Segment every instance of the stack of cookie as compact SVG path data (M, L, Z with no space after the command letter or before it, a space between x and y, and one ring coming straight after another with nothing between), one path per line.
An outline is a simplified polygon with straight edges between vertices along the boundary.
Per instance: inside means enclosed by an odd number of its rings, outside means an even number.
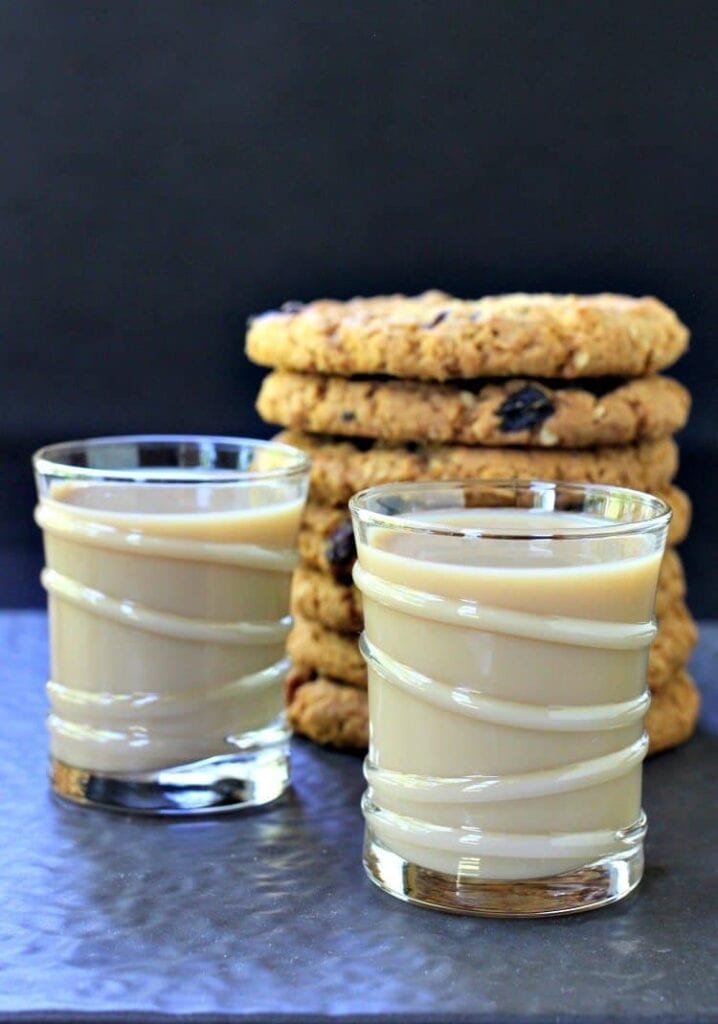
M310 498L300 536L301 563L293 584L294 625L288 644L294 667L287 684L288 711L295 730L321 743L359 748L367 745L366 671L356 640L362 625L361 600L350 579L355 553L347 506L351 494L368 486L402 480L527 478L613 484L649 491L667 499L673 510L668 552L662 568L657 607L659 632L650 653L649 684L654 695L647 724L653 752L675 745L691 735L698 715L699 696L685 668L696 639L696 628L685 603L685 579L676 546L686 537L690 518L690 499L672 483L679 462L673 434L686 424L691 397L677 381L658 373L676 360L687 347L688 332L671 310L655 299L607 295L591 296L511 295L464 302L435 290L414 298L396 296L287 305L251 321L246 352L254 362L274 369L263 381L257 408L267 422L287 428L279 438L308 452L313 460Z

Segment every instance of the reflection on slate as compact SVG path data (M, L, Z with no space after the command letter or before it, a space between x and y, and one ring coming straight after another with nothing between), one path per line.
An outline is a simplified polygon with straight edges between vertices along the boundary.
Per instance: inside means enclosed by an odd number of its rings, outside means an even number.
M276 805L246 814L166 821L89 810L52 801L47 792L44 678L46 674L45 617L40 612L0 613L0 752L2 759L3 870L0 876L0 1023L16 1021L20 1012L58 1011L54 1023L76 1021L76 1013L114 1012L126 1024L141 1014L215 1014L213 1024L279 1014L307 1023L329 1014L400 1021L545 1021L563 1017L718 1022L718 982L715 939L718 826L715 813L715 765L718 752L718 625L704 627L695 671L707 694L703 731L686 747L651 760L646 767L645 804L649 817L647 874L637 895L612 908L554 921L495 921L456 917L410 907L380 893L365 879L361 865L362 824L358 804L363 785L359 758L319 750L301 742L295 744L295 789Z
M213 800L208 801L207 786L168 784L159 786L151 782L137 782L90 775L84 788L84 792L88 800L115 809L131 808L139 812L185 811L189 812L199 806L206 808L209 802L216 810L235 804L242 799L242 786L230 780L220 780L212 785Z

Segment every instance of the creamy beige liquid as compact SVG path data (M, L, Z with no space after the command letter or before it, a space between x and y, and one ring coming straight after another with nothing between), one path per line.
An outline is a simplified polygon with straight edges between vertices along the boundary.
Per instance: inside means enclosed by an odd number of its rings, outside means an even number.
M458 538L374 529L368 543L359 543L355 581L362 591L365 625L364 645L369 667L370 747L366 770L369 786L365 808L367 824L381 843L410 862L439 871L491 879L515 879L548 876L585 865L622 849L620 832L641 820L641 764L646 748L643 721L648 701L645 682L648 647L655 633L652 617L661 553L653 537L520 541ZM446 511L433 516L441 524L488 530L568 530L609 523L570 513L544 513L511 509ZM411 515L412 520L428 523L430 514Z
M51 651L49 727L52 757L74 766L99 771L125 773L152 771L237 752L252 741L246 734L281 723L285 636L288 628L289 587L302 504L280 484L86 484L58 483L36 508L36 519L44 532L46 563L42 581L48 593Z

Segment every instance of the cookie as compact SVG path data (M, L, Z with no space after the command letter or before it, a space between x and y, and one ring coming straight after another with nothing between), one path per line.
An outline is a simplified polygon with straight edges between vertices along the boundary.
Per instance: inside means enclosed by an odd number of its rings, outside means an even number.
M340 632L356 632L361 630L363 623L360 591L350 582L345 582L326 571L318 571L303 563L295 571L292 584L292 613L305 619L315 621L328 628ZM670 549L665 554L660 575L656 601L656 611L660 617L675 602L681 602L685 595L685 579L679 554ZM352 559L341 575L347 580L351 569Z
M655 754L684 742L693 734L698 720L700 709L700 694L688 672L682 669L677 671L665 687L653 696L646 718L646 727L649 737L649 754Z
M346 505L352 494L369 486L400 481L516 478L598 483L628 486L653 492L666 486L678 469L678 449L672 438L645 442L636 445L610 446L589 450L485 448L451 445L392 444L380 441L368 441L363 444L288 429L280 433L276 439L306 451L312 458L310 497L312 501L330 505Z
M287 651L294 664L301 669L328 676L357 687L367 687L366 665L359 651L357 634L342 633L324 626L320 623L297 616L287 639ZM658 622L658 633L649 653L647 679L651 689L657 691L666 685L677 669L688 661L697 640L696 625L684 603L680 601L670 607Z
M322 676L308 681L296 689L287 709L289 722L296 732L320 744L345 749L365 750L368 745L368 704L366 691L343 685Z
M673 546L681 544L685 539L689 531L692 517L692 504L687 493L677 486L671 486L665 490L659 490L654 492L671 507L673 515L669 527L667 541L668 545Z
M627 382L603 381L583 382L579 388L519 379L474 387L393 380L349 380L337 377L276 371L264 378L256 408L265 421L292 428L347 437L380 438L387 441L458 443L463 445L563 447L567 448L627 444L669 436L685 426L690 408L690 395L682 385L668 377L653 376Z
M492 376L531 376L565 378L608 376L643 376L670 365L687 349L689 333L672 310L653 297L634 298L610 294L588 296L515 294L464 301L436 290L413 297L400 295L356 298L347 302L320 300L308 304L288 303L282 309L257 316L249 324L246 345L247 356L257 364L301 372L351 376L359 374L386 374L394 377L437 381Z
M658 621L659 630L650 650L648 669L648 682L652 691L656 692L668 683L675 674L677 667L684 665L688 662L698 639L697 626L684 602L680 600L669 607Z
M368 704L366 692L319 675L304 681L293 690L288 706L288 717L294 729L299 733L319 743L341 748L364 749L368 746ZM679 668L661 691L654 696L645 721L649 737L649 756L684 742L692 735L696 725L700 708L700 696L688 672Z
M366 665L359 651L357 634L341 633L327 628L318 623L297 616L287 638L287 652L293 663L299 670L311 671L321 675L327 675L357 687L366 688L367 682L367 674Z
M298 541L299 554L304 564L308 567L328 574L338 580L351 582L351 570L355 559L356 551L351 522L347 508L335 508L309 502L305 507L301 520Z
M349 582L356 551L349 513L346 508L338 508L310 502L305 507L300 527L298 542L300 556L307 567L330 575L343 582ZM673 514L668 533L668 544L673 545L681 544L689 530L692 513L691 503L687 494L678 487L672 486L667 489L657 491L658 495L672 507Z
M341 632L357 632L362 629L363 623L360 591L352 584L337 581L333 576L320 572L301 564L293 573L291 597L291 610L293 615L317 622L328 628Z
M662 563L656 599L656 613L659 617L664 615L669 606L676 602L684 600L686 593L686 581L682 561L676 550L668 549L665 553Z

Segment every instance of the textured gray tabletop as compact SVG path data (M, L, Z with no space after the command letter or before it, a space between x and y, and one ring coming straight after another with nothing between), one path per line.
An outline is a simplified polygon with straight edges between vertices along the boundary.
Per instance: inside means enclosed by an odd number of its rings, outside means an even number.
M718 626L705 626L694 668L706 697L700 735L683 749L655 758L646 767L645 805L650 819L647 874L639 892L621 905L572 918L516 922L453 917L402 905L370 886L360 864L361 826L358 803L362 785L359 759L295 744L295 793L274 807L253 814L182 823L150 822L61 806L46 794L44 728L45 618L38 612L0 614L0 751L3 765L0 918L0 1020L94 1020L166 1020L165 1014L192 1014L183 1021L316 1020L322 1016L421 1021L553 1021L565 1018L718 1022L718 824L716 810L718 787Z

